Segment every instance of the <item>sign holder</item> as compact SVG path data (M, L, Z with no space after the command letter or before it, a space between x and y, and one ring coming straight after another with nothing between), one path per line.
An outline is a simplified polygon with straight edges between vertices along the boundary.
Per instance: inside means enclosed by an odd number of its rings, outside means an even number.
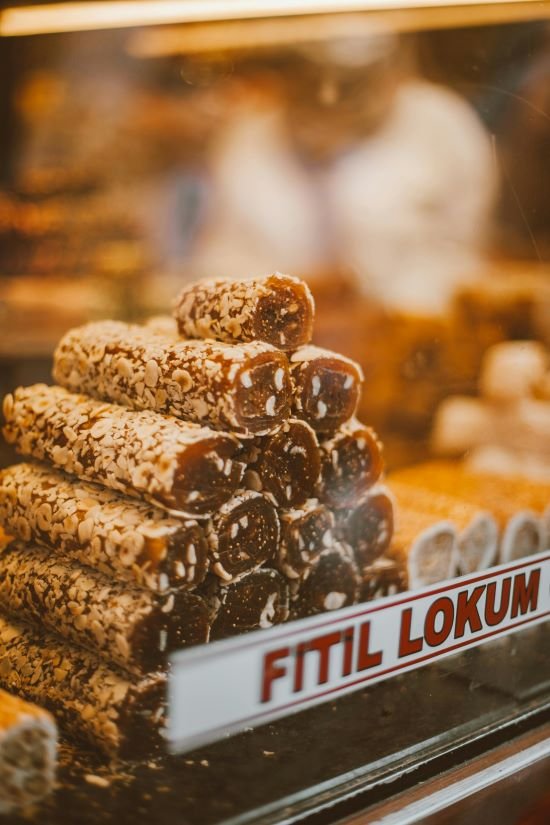
M172 752L183 753L242 730L266 723L392 677L543 622L550 618L550 551L414 591L409 591L272 628L175 653L170 663L168 739Z

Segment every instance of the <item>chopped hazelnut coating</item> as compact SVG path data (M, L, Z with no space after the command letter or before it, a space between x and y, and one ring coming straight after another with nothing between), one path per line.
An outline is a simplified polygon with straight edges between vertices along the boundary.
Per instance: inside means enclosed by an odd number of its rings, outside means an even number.
M374 431L354 419L344 425L331 437L320 442L321 456L321 476L319 498L331 507L354 507L373 484L380 478L383 468L382 448Z
M335 541L330 548L325 548L315 561L311 569L301 583L292 607L292 614L293 618L303 617L338 609L356 603L358 599L360 586L360 577L355 563L352 549L343 543Z
M243 458L247 464L244 480L245 485L250 489L263 492L271 497L276 504L283 507L294 507L302 504L314 495L319 480L321 465L321 458L316 436L313 430L306 422L295 419L290 419L273 434L255 439L252 443L244 445Z
M394 507L392 498L387 489L381 486L376 486L370 490L358 504L352 509L338 511L336 516L337 524L337 535L352 547L357 565L360 572L370 565L387 551L392 539L394 528Z
M241 491L227 502L212 516L207 529L207 538L210 546L211 570L215 575L227 583L235 581L274 557L280 534L279 520L275 507L263 494L252 491Z
M288 360L283 353L260 341L240 344L228 344L210 340L178 340L158 334L145 327L114 321L102 321L87 324L67 332L55 351L53 375L57 383L74 392L84 392L96 398L117 403L136 410L150 410L219 429L225 429L244 434L271 432L289 416L291 388Z
M388 596L404 591L408 589L407 571L404 565L393 559L379 558L371 565L361 570L361 584L360 601L363 602Z
M360 366L352 360L334 352L311 345L306 345L292 353L289 359L293 384L293 411L296 416L305 420L318 432L331 433L335 431L354 415L359 401L363 376Z
M153 506L88 482L79 482L59 471L39 464L20 463L0 471L0 521L12 536L22 541L39 543L49 547L54 555L63 554L117 579L141 585L159 593L172 589L193 588L204 580L208 566L208 547L203 529L194 520L176 518Z
M3 410L6 423L3 432L7 442L14 445L19 453L50 462L59 468L84 480L98 482L110 488L135 496L144 497L187 516L204 516L215 510L232 495L242 478L244 466L233 458L240 444L234 436L148 411L134 412L122 407L93 400L86 396L73 394L60 387L39 384L19 389L4 398Z
M97 654L102 658L132 672L145 673L160 669L166 662L166 654L178 648L208 641L209 628L208 612L203 601L196 595L183 591L159 597L148 590L115 580L72 561L51 555L45 548L14 543L0 554L0 602L5 613L41 626Z
M92 744L108 755L124 758L138 758L162 747L162 732L165 714L165 676L156 674L139 679L132 678L111 667L89 652L62 641L38 628L0 615L0 685L30 700L40 702L52 712L61 726L75 738Z
M182 336L192 338L212 338L224 341L263 341L284 350L292 350L311 341L314 315L314 301L308 286L296 277L277 273L261 277L242 280L226 279L206 279L184 288L177 299L174 312Z
M209 603L214 617L211 634L211 639L219 639L259 629L266 629L287 620L289 611L289 597L288 586L284 578L277 571L267 568L263 568L248 575L237 582L226 586L212 577L208 580L206 590Z
M289 579L299 579L304 577L306 573L313 565L324 549L333 545L332 534L334 526L334 517L332 513L315 499L309 499L302 507L289 509L279 510L279 517L281 524L281 539L277 550L276 561L276 568Z
M55 723L49 713L19 698L0 690L0 815L4 815L13 811L17 808L24 808L37 802L54 788L57 740L57 731Z

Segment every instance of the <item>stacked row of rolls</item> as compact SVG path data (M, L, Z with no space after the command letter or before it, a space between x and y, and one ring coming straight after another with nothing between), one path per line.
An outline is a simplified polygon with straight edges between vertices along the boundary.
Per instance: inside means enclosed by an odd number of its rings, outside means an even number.
M67 332L54 354L54 384L18 388L4 399L4 437L26 460L0 472L0 522L10 541L0 556L0 684L49 707L69 730L113 755L147 753L161 746L167 662L171 651L348 605L407 587L406 563L387 554L393 535L393 499L381 482L383 464L380 444L373 430L354 419L363 381L360 368L346 357L311 345L315 307L307 285L294 277L276 274L244 281L215 280L188 286L177 299L173 319L154 319L142 326L102 320Z

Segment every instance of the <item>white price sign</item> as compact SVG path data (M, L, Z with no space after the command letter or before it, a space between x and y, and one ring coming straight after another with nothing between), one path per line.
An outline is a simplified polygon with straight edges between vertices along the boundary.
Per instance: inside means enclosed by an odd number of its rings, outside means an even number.
M544 621L550 617L550 551L470 576L465 576L419 590L399 594L273 628L178 652L172 658L169 685L169 741L174 752L184 752L252 726L256 726L356 690L370 683L380 681Z

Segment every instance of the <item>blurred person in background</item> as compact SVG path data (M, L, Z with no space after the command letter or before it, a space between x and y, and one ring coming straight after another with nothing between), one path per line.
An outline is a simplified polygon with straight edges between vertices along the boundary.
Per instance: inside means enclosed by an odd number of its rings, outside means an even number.
M444 312L459 280L476 271L486 241L497 182L490 139L472 108L454 92L415 77L411 53L392 35L323 42L292 49L268 70L245 71L228 88L230 116L212 143L209 167L209 197L194 248L192 267L194 274L232 273L238 275L277 269L307 276L325 272L352 275L362 290L382 305L435 314Z

